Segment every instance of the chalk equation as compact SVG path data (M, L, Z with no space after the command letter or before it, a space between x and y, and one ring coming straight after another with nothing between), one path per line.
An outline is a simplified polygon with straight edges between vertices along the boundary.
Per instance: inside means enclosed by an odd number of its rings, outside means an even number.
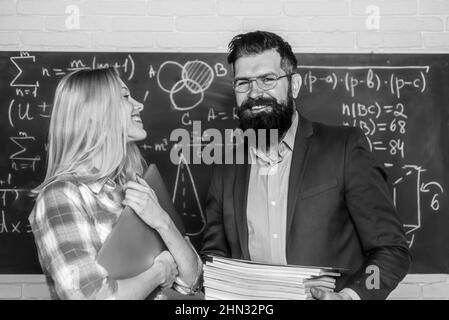
M19 198L24 195L29 193L29 190L25 189L9 188L0 188L0 235L10 233L17 234L26 233L30 233L32 232L30 224L22 219L20 219L19 215L7 214L7 208L10 208L12 203L22 200Z
M189 166L184 156L181 154L179 161L173 193L172 201L177 208L181 208L180 212L187 230L187 234L192 236L199 235L202 233L206 224L206 220L198 194L196 185ZM194 203L190 204L190 208L188 207L187 198L189 196L194 198Z
M424 175L425 169L417 165L404 165L401 169L402 175L393 182L393 200L396 207L401 213L402 222L403 221L409 247L413 246L416 231L422 227L422 218L423 212L431 212L436 213L440 212L440 197L444 194L444 190L441 184L436 181L425 181ZM429 193L432 199L427 204L423 200L423 194Z
M35 184L43 177L47 147L46 136L53 107L53 95L58 81L70 72L92 68L115 67L129 85L135 99L144 103L143 119L149 130L149 137L138 146L146 159L157 158L164 172L176 173L175 183L170 185L173 203L180 213L189 235L198 237L205 227L204 198L207 180L205 163L195 163L195 159L202 160L204 151L211 142L223 147L235 147L237 143L232 136L217 140L205 130L195 130L194 123L199 122L205 127L223 132L229 128L235 129L238 125L238 112L232 92L232 71L225 61L225 57L198 53L185 54L111 53L51 53L15 52L4 55L5 76L3 82L2 129L0 187L0 234L25 234L30 232L26 219L18 218L17 212L31 210L32 203L25 209L13 207L25 202L25 195L29 190L29 176ZM423 108L432 109L425 117L432 118L438 107L420 102L431 102L436 90L434 68L441 68L429 60L419 57L418 62L399 66L390 66L388 61L374 57L368 65L342 66L317 62L297 67L302 79L298 108L315 108L316 121L323 116L330 124L359 127L365 135L370 149L387 170L391 180L394 202L403 220L409 246L416 247L421 232L428 230L425 223L432 224L447 211L447 182L432 159L423 160L424 149L441 144L439 140L424 146L425 135L416 130ZM180 128L189 131L188 142L170 141L170 132ZM188 155L181 154L178 161L168 162L172 151L181 150L183 145L192 152ZM306 107L302 105L303 97L311 97ZM427 128L434 122L430 121L422 124Z
M42 77L61 77L65 75L78 70L87 69L93 69L113 67L114 68L120 70L121 74L124 78L128 80L132 80L134 76L135 70L135 63L131 55L127 55L125 59L121 61L113 60L106 61L94 56L91 61L86 61L82 59L77 59L70 61L68 66L60 66L56 68L54 66L50 67L41 67L41 73Z
M298 69L313 69L306 72L303 76L304 87L311 93L317 86L330 88L337 91L337 87L342 86L345 91L350 93L351 97L355 97L357 89L361 87L373 90L377 92L386 87L389 93L397 98L401 98L402 91L409 88L421 93L425 91L427 86L426 75L429 70L429 66L405 66L401 67L379 66L354 66L350 67L338 66L299 66ZM396 70L411 70L416 71L415 75L402 76L396 72ZM321 72L317 75L316 69L319 69L330 72L325 73ZM360 70L365 72L364 76L359 76ZM352 73L357 70L357 76Z
M345 126L349 126L360 127L366 136L370 145L371 151L386 152L389 157L393 157L397 156L404 160L406 150L404 136L407 131L407 123L408 117L405 111L405 107L403 103L399 103L386 105L382 105L376 102L369 104L363 104L359 102L345 103L342 104L342 115L348 119L341 122ZM386 167L391 167L392 163L386 163Z
M416 141L410 139L408 133L412 128L410 122L417 109L427 106L418 106L409 99L410 95L417 97L424 95L428 90L430 65L417 66L325 66L312 65L298 67L302 74L304 88L311 97L318 95L332 95L337 92L344 94L337 95L340 99L330 101L332 108L339 113L340 124L346 126L359 127L366 136L370 149L383 164L393 181L393 201L403 221L409 247L414 245L418 231L424 226L423 214L428 219L433 219L432 214L440 214L445 195L445 191L441 182L427 175L427 169L419 164L410 164L409 150L416 150Z
M184 65L175 61L166 61L161 64L157 72L157 82L160 89L164 92L169 94L171 105L174 109L182 111L191 110L201 104L204 100L205 91L209 89L213 81L215 76L222 77L227 76L227 70L222 63L217 63L213 68L206 62L199 60L187 61Z

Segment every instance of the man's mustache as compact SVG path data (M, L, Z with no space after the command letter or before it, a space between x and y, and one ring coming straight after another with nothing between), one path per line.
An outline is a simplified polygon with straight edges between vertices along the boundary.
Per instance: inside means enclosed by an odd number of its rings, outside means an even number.
M265 98L251 99L251 98L249 99L241 105L241 110L243 111L248 109L249 110L256 106L263 106L275 108L278 104L275 98Z

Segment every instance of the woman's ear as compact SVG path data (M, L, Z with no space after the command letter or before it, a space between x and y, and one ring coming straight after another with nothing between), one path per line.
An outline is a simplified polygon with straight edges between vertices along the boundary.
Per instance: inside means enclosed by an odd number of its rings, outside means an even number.
M292 75L292 79L291 83L292 87L292 95L295 100L298 96L302 82L302 78L300 74L296 73Z

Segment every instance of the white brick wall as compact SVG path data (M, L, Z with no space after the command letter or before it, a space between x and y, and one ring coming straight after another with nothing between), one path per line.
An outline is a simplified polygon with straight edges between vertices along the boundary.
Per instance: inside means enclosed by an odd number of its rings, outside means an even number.
M403 16L416 15L417 12L418 2L417 0L355 0L351 0L351 11L353 15L366 15L366 8L371 5L378 6L382 15L396 15Z
M175 27L178 32L202 32L207 31L211 32L220 31L239 31L243 28L241 26L242 24L240 19L235 17L227 16L221 17L182 17L176 18L176 22Z
M217 14L220 15L243 16L278 16L282 14L282 1L276 0L266 1L249 1L227 0L218 0Z
M420 48L422 45L422 38L421 33L415 32L404 32L400 33L357 33L357 46L361 48L383 47L384 48L398 47L409 48Z
M173 1L174 0L168 1L161 0L157 1L148 1L148 9L147 14L156 16L160 15L169 16L212 16L216 15L216 6L215 1L205 0L193 0L187 1L183 0Z
M0 50L114 51L202 51L225 52L229 41L236 33L259 29L273 31L288 39L296 52L418 52L422 53L449 52L449 0L145 0L0 0ZM449 298L449 275L408 275L392 294L389 299L430 299ZM39 299L48 297L48 292L42 276L0 275L0 299ZM68 5L77 5L80 12L80 30L67 30L66 21L68 16L65 12ZM379 29L367 29L368 6L376 6L379 10Z
M72 1L70 0L19 0L14 1L17 5L17 10L18 14L23 15L38 15L42 16L57 15L63 15L67 6L70 5L76 5L80 6L83 1L77 0Z
M406 276L394 291L388 297L389 300L419 300L432 299L449 300L449 274L433 274L429 275L423 274L411 274ZM5 299L50 299L50 294L43 275L0 275L0 300Z
M27 299L25 300L35 299L46 300L50 299L50 294L43 275L0 275L0 300L5 299L11 300L12 299Z
M274 31L292 41L297 52L372 52L376 53L393 52L446 52L449 47L449 0L125 0L0 0L0 50L63 50L92 51L101 50L122 51L126 49L136 51L207 51L220 52L226 50L227 40L237 33L260 29ZM77 5L80 13L80 30L69 30L66 26L66 8L70 5ZM378 28L368 29L374 18L368 9L373 6L379 10ZM130 33L136 33L135 39L128 38Z
M432 15L436 15L449 14L449 1L443 0L427 0L425 1L420 1L419 6L419 13L425 15L429 14Z
M349 14L350 2L345 0L328 0L326 1L289 1L285 3L284 7L284 11L287 15L298 16L346 16Z
M14 0L3 0L1 1L0 2L0 15L12 15L16 14L16 5Z
M121 16L121 15L142 16L146 14L146 1L137 0L119 1L95 1L91 0L84 3L84 14L88 15L92 15Z

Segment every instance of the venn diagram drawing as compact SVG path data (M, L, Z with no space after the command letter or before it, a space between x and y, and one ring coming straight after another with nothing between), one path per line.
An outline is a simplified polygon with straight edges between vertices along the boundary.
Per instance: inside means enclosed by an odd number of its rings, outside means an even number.
M157 73L157 81L160 88L169 95L171 104L176 110L185 111L193 109L203 102L204 98L205 92L211 85L215 76L214 69L204 61L198 60L193 61L188 61L183 65L174 61L167 61L161 64ZM217 76L223 76L227 73L220 63L221 71L215 66L217 72Z

